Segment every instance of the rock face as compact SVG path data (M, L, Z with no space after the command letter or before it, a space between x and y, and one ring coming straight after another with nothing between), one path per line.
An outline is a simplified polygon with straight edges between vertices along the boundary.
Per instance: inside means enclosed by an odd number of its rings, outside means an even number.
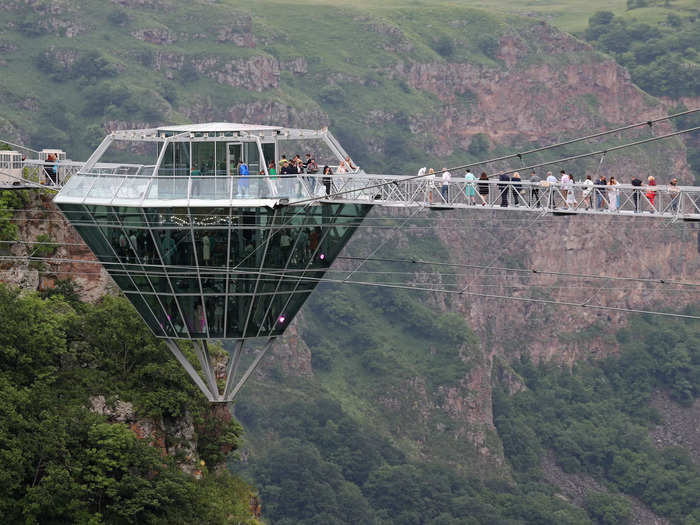
M659 391L653 394L651 404L662 416L663 421L651 430L650 435L653 443L659 448L674 446L682 447L688 450L691 458L696 465L700 465L700 401L696 400L691 406L681 406L669 398L667 393Z
M570 474L563 471L556 463L556 458L550 450L544 456L541 467L545 479L557 488L559 496L578 506L583 506L586 496L593 493L609 492L605 486L586 474ZM632 515L629 523L636 525L670 525L670 520L659 516L636 498L629 496L624 496L630 506Z
M74 229L65 220L51 201L52 194L39 194L33 193L25 209L16 214L17 223L20 227L20 237L23 241L34 242L41 236L49 244L56 243L57 247L50 256L53 260L39 263L25 262L3 263L3 271L6 266L10 273L0 273L0 280L34 290L54 286L57 280L71 279L76 283L83 298L90 301L97 300L106 293L116 291L116 286ZM12 254L16 256L31 256L38 246L36 244L19 244L12 245Z

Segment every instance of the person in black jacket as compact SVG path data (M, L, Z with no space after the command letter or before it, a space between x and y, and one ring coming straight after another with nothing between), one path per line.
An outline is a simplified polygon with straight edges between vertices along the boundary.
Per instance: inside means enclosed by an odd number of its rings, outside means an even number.
M519 206L520 202L520 194L522 187L522 183L521 185L522 180L520 176L519 172L515 172L511 178L511 182L513 182L511 188L512 196L512 200L515 207Z
M499 177L499 182L498 186L501 197L501 207L508 207L508 195L509 191L508 184L501 184L504 182L510 182L510 177L506 174L501 174Z
M490 184L488 184L489 179L486 173L482 172L479 178L479 181L483 181L478 183L477 188L482 201L482 206L484 206L488 203L489 197L490 188Z
M641 188L642 182L636 173L634 177L631 181L631 185L635 188L633 188L633 198L635 214L639 212L639 197L641 192Z

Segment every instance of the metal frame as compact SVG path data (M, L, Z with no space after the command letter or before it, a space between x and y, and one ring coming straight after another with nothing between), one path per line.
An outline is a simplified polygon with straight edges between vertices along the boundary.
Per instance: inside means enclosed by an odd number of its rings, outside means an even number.
M238 378L238 372L245 341L238 341L233 351L229 351L225 384L224 388L220 391L214 369L214 363L209 352L206 341L200 340L193 340L194 351L199 363L200 371L196 368L184 353L177 340L171 339L165 339L166 345L208 400L213 403L229 403L235 400L236 396L258 367L276 339L276 337L268 337L265 342L263 348L258 353L242 374Z

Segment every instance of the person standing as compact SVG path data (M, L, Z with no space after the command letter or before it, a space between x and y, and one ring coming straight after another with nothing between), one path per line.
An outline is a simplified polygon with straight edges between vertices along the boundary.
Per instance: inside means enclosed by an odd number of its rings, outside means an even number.
M522 180L520 176L519 172L515 172L511 178L512 186L511 184L512 199L515 207L519 207L520 203L520 197L522 189L522 183L521 185Z
M604 191L603 186L607 186L607 182L605 177L601 174L598 180L593 184L598 187L596 189L596 207L599 211L603 209L604 199Z
M428 197L429 202L432 204L433 200L433 191L435 188L435 180L436 178L434 169L430 168L428 172L427 181L426 185Z
M327 164L323 169L323 176L322 181L325 187L326 197L327 197L331 194L332 176L332 169Z
M538 184L539 186L540 179L537 175L535 169L531 173L529 178L531 195L531 207L540 207L539 194L539 189Z
M489 178L485 172L482 172L479 178L478 188L478 192L482 202L482 206L484 206L488 203L490 190Z
M668 190L671 198L670 203L671 208L673 212L678 212L678 207L680 196L680 191L677 185L678 181L677 178L673 178L670 182Z
M442 173L441 194L443 199L445 203L449 203L449 187L451 180L451 173L446 169L448 168L443 168Z
M499 182L498 187L501 198L501 202L500 207L508 207L508 199L509 187L510 177L506 174L501 174L499 177Z
M619 190L617 187L618 184L613 176L611 176L608 185L608 208L611 212L617 210L618 196Z
M476 178L469 168L468 168L465 174L465 183L466 181L465 190L465 195L467 199L467 205L474 205L476 192L474 182Z
M560 170L560 177L561 191L564 201L568 206L568 201L567 196L570 189L570 183L571 179L569 175L564 170Z
M555 208L555 200L554 195L555 189L558 183L556 178L550 170L547 173L546 179L548 195L548 208L553 209Z
M656 184L654 176L650 175L648 178L647 183L648 188L647 191L646 196L650 203L652 208L651 211L653 213L656 211L655 206L655 199L656 193L655 188L657 184Z
M636 173L635 174L631 181L631 185L633 186L632 192L632 196L634 205L634 212L637 213L639 212L639 201L641 193L642 180L638 176Z
M587 175L585 180L583 184L584 184L583 197L583 204L586 210L588 210L592 207L591 196L592 191L593 187L593 183L591 175Z

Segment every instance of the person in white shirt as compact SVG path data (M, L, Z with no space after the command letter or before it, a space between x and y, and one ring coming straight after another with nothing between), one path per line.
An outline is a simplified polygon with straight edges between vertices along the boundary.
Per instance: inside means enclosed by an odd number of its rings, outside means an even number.
M435 187L435 172L433 168L430 168L427 177L426 176L427 182L425 185L427 195L427 199L431 204L433 201L433 190Z
M616 187L618 184L614 177L611 175L608 185L608 207L610 211L615 211L618 205L618 201L619 189Z
M575 196L574 180L573 175L568 175L569 179L566 185L566 197L565 201L567 205L567 207L571 208L575 208L577 203Z
M587 175L585 180L583 184L584 184L585 188L583 192L583 203L587 211L592 207L591 199L591 195L592 191L594 185L592 180L591 175Z
M449 191L449 186L451 179L451 173L445 168L443 168L441 190L441 194L444 201L448 203Z
M550 208L554 208L554 188L552 188L558 184L558 182L556 178L551 171L547 171L546 181L548 186L547 191L549 192L548 207Z

